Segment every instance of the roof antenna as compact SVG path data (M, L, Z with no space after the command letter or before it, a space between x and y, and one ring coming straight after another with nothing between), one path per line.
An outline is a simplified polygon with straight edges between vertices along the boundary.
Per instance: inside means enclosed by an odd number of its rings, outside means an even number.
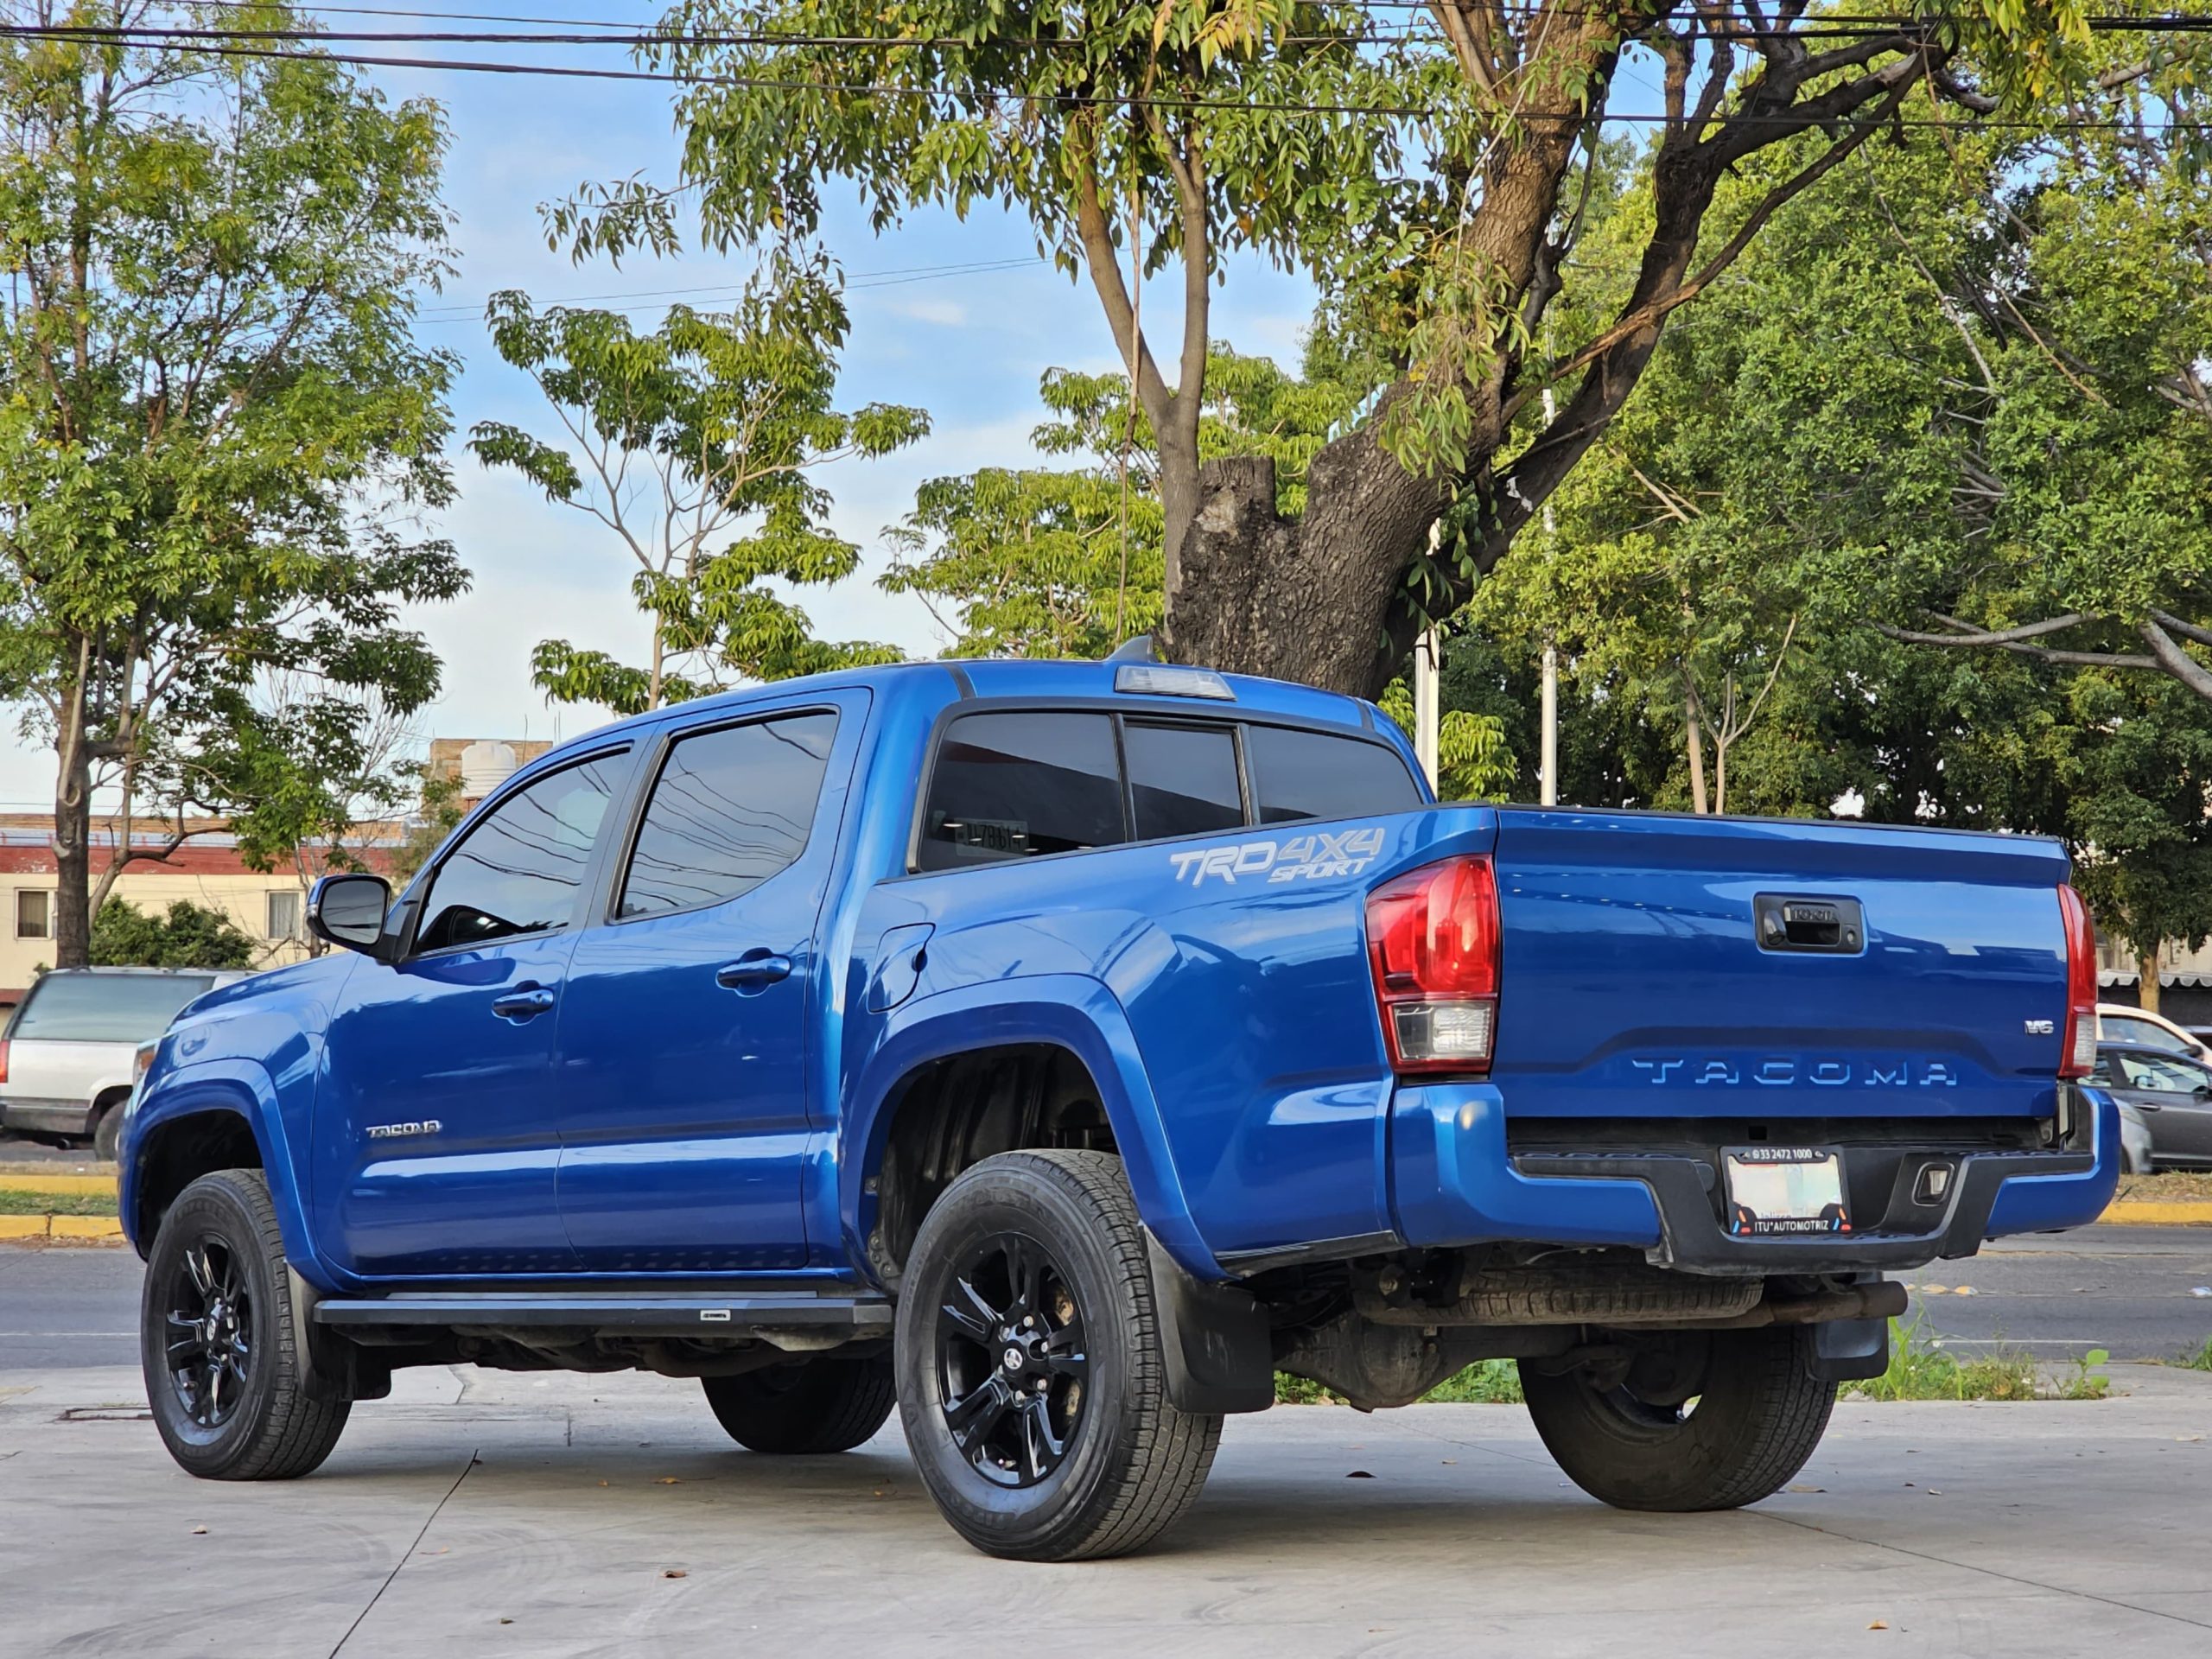
M1109 655L1105 660L1113 663L1133 662L1148 663L1157 660L1151 634L1134 636L1127 640Z

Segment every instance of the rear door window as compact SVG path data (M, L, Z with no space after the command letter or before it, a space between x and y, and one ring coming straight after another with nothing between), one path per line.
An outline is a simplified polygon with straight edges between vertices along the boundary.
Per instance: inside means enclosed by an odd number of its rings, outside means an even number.
M923 817L915 868L926 871L1117 844L1128 839L1113 721L1108 715L1083 712L1010 712L969 714L950 722L939 746Z
M1383 744L1301 729L1255 725L1246 728L1246 745L1258 822L1265 824L1309 819L1335 819L1408 810L1424 804L1410 772L1396 753Z
M807 847L837 721L833 712L817 711L683 736L671 745L649 801L626 874L617 913L625 918L716 905L742 894L796 862Z
M57 973L41 977L14 1018L8 1033L12 1039L140 1043L159 1036L182 1007L213 987L213 976L185 974L138 974Z
M474 827L436 870L423 904L424 922L416 938L416 950L428 950L462 944L478 944L565 926L575 918L585 878L626 758L618 755L589 760L548 775L507 798Z
M1135 840L1145 841L1241 828L1245 821L1233 729L1130 723L1124 726L1124 750L1131 791Z

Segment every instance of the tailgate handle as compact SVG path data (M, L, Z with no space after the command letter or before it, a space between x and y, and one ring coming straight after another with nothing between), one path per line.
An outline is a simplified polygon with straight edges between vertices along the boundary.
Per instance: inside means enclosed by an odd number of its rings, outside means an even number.
M1758 945L1763 950L1856 955L1864 946L1866 933L1861 906L1857 899L1836 897L1762 893L1755 897L1756 931Z

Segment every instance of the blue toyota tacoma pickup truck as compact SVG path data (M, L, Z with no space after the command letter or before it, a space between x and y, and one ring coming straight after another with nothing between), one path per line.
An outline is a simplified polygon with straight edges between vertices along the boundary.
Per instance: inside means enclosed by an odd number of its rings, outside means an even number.
M1878 1373L1904 1289L1885 1274L2097 1216L2117 1179L2117 1109L2082 1081L2094 1056L2092 938L2061 850L2044 840L1827 823L1433 804L1402 735L1366 704L1309 689L1149 663L919 664L775 684L630 719L548 753L486 798L397 899L372 875L326 877L309 910L330 954L201 997L168 1030L137 1088L124 1136L123 1217L144 1256L143 1363L157 1429L186 1470L222 1479L301 1476L402 1365L627 1369L695 1378L729 1434L759 1453L822 1453L858 1446L899 1409L918 1470L948 1522L984 1551L1036 1560L1111 1555L1151 1540L1198 1497L1228 1414L1267 1408L1277 1370L1317 1380L1364 1409L1407 1403L1475 1359L1516 1359L1535 1427L1568 1476L1607 1503L1657 1511L1735 1507L1774 1492L1814 1450L1840 1380Z

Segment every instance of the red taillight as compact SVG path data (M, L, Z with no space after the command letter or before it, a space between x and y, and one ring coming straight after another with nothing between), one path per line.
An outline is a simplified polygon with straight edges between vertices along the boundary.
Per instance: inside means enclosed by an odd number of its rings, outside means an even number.
M8 1039L0 1039L0 1085L8 1082L8 1063L10 1045Z
M2095 1006L2096 978L2094 933L2086 906L2070 885L2061 884L2057 889L2067 957L2068 1007L2057 1076L2064 1079L2087 1076L2094 1065L2097 1039Z
M1373 980L1393 1067L1399 1072L1480 1074L1490 1068L1495 1032L1500 973L1500 925L1494 873L1486 855L1451 859L1402 874L1374 891L1367 900L1367 931Z

